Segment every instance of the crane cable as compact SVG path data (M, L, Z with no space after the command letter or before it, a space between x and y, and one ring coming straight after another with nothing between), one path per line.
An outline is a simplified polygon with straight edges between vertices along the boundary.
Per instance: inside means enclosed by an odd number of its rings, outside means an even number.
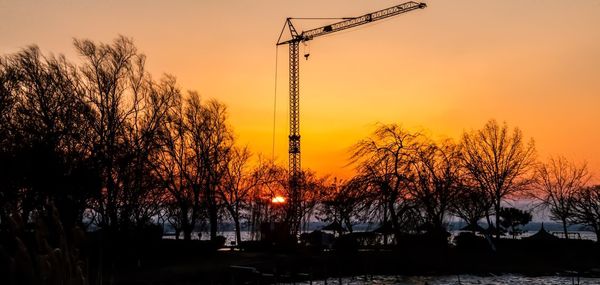
M274 84L274 88L273 119L272 142L272 150L271 159L273 163L275 160L275 150L276 128L276 122L277 100L277 90L278 68L278 55L279 45L275 44L275 61ZM287 25L285 24L284 24L280 32L277 43L278 42L279 43Z
M274 90L273 117L273 121L272 142L272 153L271 157L272 161L274 161L275 149L276 127L276 122L277 100L277 89L278 67L278 54L279 46L275 45L275 61Z
M272 142L272 151L271 158L273 162L275 159L275 152L276 130L276 123L277 101L277 90L278 68L278 55L279 45L275 45L275 61L274 84L273 115L273 119ZM354 18L352 17L336 17L334 18L290 18L288 19L307 20L313 20L334 19L343 19L345 20ZM284 24L279 35L277 43L278 41L279 43L286 27L286 24ZM305 54L306 60L310 54L310 46L308 46L308 53ZM306 48L306 42L305 44L305 50Z

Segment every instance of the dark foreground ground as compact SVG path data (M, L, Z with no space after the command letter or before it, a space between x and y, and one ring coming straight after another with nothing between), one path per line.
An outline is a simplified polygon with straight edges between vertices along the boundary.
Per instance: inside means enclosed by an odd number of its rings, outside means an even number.
M488 245L473 243L457 247L441 245L409 244L395 248L360 250L353 249L322 251L304 248L254 251L226 250L210 251L202 242L164 241L154 245L153 249L128 259L124 256L111 267L112 272L104 277L117 284L266 284L280 282L311 279L315 280L327 277L394 274L399 275L499 274L512 273L534 276L559 274L595 277L600 276L600 250L596 244L586 241L535 241L528 242L509 240L499 242L495 251L491 250Z

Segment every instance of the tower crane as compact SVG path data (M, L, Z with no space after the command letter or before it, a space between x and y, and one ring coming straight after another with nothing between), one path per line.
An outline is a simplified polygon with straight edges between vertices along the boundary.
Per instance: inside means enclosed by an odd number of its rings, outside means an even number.
M341 21L298 33L292 22L293 18L287 18L283 28L288 27L291 38L288 40L282 40L283 29L276 44L278 46L287 44L289 47L289 149L289 171L290 195L289 199L291 211L297 214L300 196L301 155L300 144L300 112L299 89L300 85L299 78L299 44L312 40L318 37L334 33L402 14L419 9L423 9L428 6L424 3L420 3L411 1L398 5L359 16L350 18L345 18Z

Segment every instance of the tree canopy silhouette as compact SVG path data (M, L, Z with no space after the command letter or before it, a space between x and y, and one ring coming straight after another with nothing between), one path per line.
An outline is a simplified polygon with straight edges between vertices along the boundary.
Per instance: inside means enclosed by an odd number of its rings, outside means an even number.
M471 178L486 195L492 203L495 215L495 222L496 228L500 223L500 211L502 201L509 196L521 193L531 184L531 171L535 161L535 146L533 140L526 142L521 131L517 127L511 131L506 123L501 125L493 119L486 123L482 129L464 133L461 141L463 153L462 155L463 163ZM495 238L500 238L498 231ZM488 224L491 225L488 214Z

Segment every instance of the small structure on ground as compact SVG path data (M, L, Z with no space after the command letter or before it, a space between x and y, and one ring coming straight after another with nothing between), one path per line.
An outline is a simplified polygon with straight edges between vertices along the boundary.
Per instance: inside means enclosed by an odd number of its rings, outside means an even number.
M530 236L523 239L532 240L556 240L560 239L556 236L546 231L544 227L543 222L540 229L535 235Z

